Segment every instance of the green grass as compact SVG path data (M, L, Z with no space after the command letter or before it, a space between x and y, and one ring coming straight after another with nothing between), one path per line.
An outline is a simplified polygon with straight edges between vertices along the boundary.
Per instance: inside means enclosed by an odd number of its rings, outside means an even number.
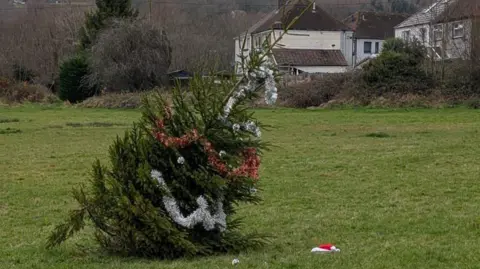
M272 233L275 237L272 244L257 252L177 261L153 261L108 256L98 251L88 229L59 248L48 250L43 249L45 239L54 226L63 220L68 209L75 207L70 194L72 188L87 180L92 162L97 158L107 163L107 150L114 137L139 118L139 111L60 108L17 107L0 109L3 119L19 119L18 121L2 123L0 128L18 129L22 132L0 135L0 268L210 268L232 268L231 259L240 258L240 268L480 268L480 133L480 111L464 109L434 110L342 110L332 111L258 110L257 115L265 123L275 127L263 136L276 146L264 156L260 183L264 202L257 206L243 206L239 213L247 218L245 229ZM317 243L335 243L343 251L334 255L312 255L310 251ZM73 126L66 123L79 123Z
M10 118L6 119L7 118L0 118L0 124L2 123L6 123L19 122L19 119L14 118Z

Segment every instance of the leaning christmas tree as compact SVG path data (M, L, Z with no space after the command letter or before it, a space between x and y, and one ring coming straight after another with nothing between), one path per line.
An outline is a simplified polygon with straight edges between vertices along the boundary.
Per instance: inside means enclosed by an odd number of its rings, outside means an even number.
M73 192L79 205L78 209L71 211L68 219L62 224L57 226L48 239L48 247L59 245L87 225L93 225L97 242L107 251L119 254L170 259L179 257L237 251L264 244L264 237L258 233L242 234L239 229L241 222L234 216L236 207L240 202L253 203L260 201L255 187L259 177L259 166L264 145L261 140L260 124L248 110L248 104L264 90L265 103L272 104L276 101L275 71L271 62L271 50L282 36L272 37L266 40L262 49L253 51L246 57L241 57L240 69L243 75L230 81L219 84L212 78L194 78L186 90L177 87L168 101L159 95L154 100L146 101L142 119L126 132L123 138L117 138L109 152L111 164L107 167L96 161L88 188L81 188Z
M111 167L104 167L97 161L93 167L93 173L89 188L75 191L74 195L80 207L70 213L70 217L65 223L58 226L49 238L48 247L58 245L84 227L87 219L94 225L96 239L103 248L116 253L167 258L215 253L242 249L264 242L258 234L242 235L238 230L240 222L233 217L236 205L241 202L258 202L255 186L259 176L260 155L263 145L260 139L260 125L247 110L245 104L256 96L260 89L266 88L265 98L269 104L276 100L275 75L268 61L269 55L261 52L250 56L257 60L254 68L249 68L247 74L237 82L215 83L214 79L204 78L194 78L187 91L175 89L170 103L158 95L155 101L146 101L142 119L122 138L117 138L110 150Z

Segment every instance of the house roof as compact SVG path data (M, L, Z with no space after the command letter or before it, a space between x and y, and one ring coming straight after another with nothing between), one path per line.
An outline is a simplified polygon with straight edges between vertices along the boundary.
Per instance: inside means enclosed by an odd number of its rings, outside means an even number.
M348 66L347 62L344 56L340 50L332 50L310 49L274 49L272 50L275 60L279 66Z
M367 11L359 11L343 20L343 22L352 28L355 32L355 37L358 39L384 39L391 38L395 36L394 27L406 19L408 16L404 14L386 13L382 13Z
M480 17L480 2L477 0L457 0L456 2L446 7L446 9L437 17L435 22L438 23L460 20L468 18L476 17Z
M438 16L444 12L446 5L455 2L455 0L438 0L426 8L416 13L405 20L394 28L401 28L430 23L435 21Z
M300 16L296 22L288 30L302 30L325 31L342 31L351 30L349 27L333 17L317 5L311 5L308 10L304 12L305 9L312 3L311 0L292 0L287 1L286 5L268 14L258 22L251 27L247 32L252 34L267 31L273 29L282 29L290 24L296 17Z

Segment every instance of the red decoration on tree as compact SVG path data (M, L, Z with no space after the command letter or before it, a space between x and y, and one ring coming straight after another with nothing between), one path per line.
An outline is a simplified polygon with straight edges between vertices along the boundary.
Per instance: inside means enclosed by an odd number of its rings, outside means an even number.
M241 165L241 166L233 170L232 174L238 176L246 176L250 177L254 179L258 179L258 171L260 164L260 159L255 148L247 148L243 153L244 161Z
M165 127L164 123L162 120L158 120L157 123L157 127L159 131L155 133L155 135L156 139L160 142L166 147L184 148L199 139L198 131L194 128L191 132L184 135L180 137L171 137L167 135L164 131L164 127Z
M242 154L243 161L238 168L232 170L228 169L227 164L219 158L219 154L213 147L212 143L207 140L206 138L199 135L197 129L194 129L186 134L179 137L168 136L168 135L165 131L165 124L163 120L157 120L157 126L158 130L154 132L155 138L166 147L180 148L184 148L195 142L200 142L208 156L208 161L211 166L224 176L231 177L249 177L255 179L259 179L258 171L260 164L260 158L257 154L257 150L254 148L246 148ZM165 109L166 119L171 118L171 111L167 106Z

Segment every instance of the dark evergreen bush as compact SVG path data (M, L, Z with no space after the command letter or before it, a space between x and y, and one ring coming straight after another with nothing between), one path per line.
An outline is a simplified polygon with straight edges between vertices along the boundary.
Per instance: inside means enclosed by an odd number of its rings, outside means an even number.
M86 83L86 77L90 74L90 70L85 56L81 55L77 55L63 62L60 68L59 81L60 79L60 87L58 95L61 100L67 100L72 103L76 103L84 100L98 93L99 89L97 86L91 86Z

